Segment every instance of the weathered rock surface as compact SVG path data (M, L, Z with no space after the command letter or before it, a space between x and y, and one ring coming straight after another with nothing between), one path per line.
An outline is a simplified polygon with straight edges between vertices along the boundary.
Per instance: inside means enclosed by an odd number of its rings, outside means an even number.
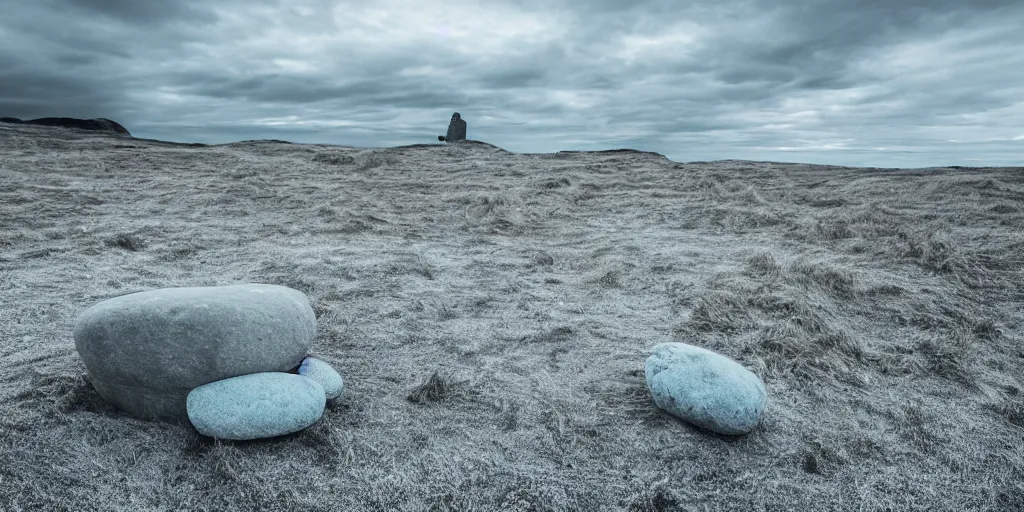
M69 128L98 131L106 131L122 135L132 136L128 130L118 123L105 118L89 119L65 118L42 118L24 121L16 118L2 117L0 122Z
M323 387L313 380L300 375L275 372L265 372L224 379L197 387L187 395L187 412L189 420L200 434L220 439L235 440L248 440L280 436L302 430L317 422L325 410L326 397Z
M186 396L194 388L214 381L259 372L287 371L300 363L310 347L315 333L315 316L307 298L302 292L282 286L261 284L244 284L227 286L160 289L121 296L100 302L83 312L78 319L74 331L75 344L97 392L107 401L133 417L183 423L187 421Z
M298 369L298 374L306 377L316 382L322 386L326 394L327 399L332 399L338 397L343 393L344 385L341 375L326 362L316 358L307 356L302 362Z
M453 142L462 141L466 139L467 131L467 125L465 121L461 119L460 113L456 112L452 117L446 135L438 137L440 141Z
M682 343L663 343L654 347L646 362L645 369L646 381L656 405L667 412L694 425L722 434L737 435L749 433L757 424L766 406L766 391L761 379L735 361L721 354L699 347Z
M345 382L342 380L341 375L324 360L313 357L306 356L302 361L302 365L299 365L298 374L322 386L323 387L328 399L337 398L345 389Z

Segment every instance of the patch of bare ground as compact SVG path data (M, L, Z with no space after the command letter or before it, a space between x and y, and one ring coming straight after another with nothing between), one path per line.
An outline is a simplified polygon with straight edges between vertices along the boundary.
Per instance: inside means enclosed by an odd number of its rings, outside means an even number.
M1020 169L870 169L738 161L678 163L644 152L513 154L483 143L367 149L261 141L194 146L16 126L0 132L0 502L5 510L1001 510L1024 509L1024 207L1024 172ZM72 327L79 312L105 298L159 287L220 285L241 282L281 283L308 293L319 321L314 352L343 373L347 391L314 427L283 438L245 443L215 443L187 428L132 420L109 408L94 392L73 346ZM770 398L763 422L751 435L728 439L691 428L654 408L644 382L643 363L650 346L673 339L705 346L735 358L765 380Z

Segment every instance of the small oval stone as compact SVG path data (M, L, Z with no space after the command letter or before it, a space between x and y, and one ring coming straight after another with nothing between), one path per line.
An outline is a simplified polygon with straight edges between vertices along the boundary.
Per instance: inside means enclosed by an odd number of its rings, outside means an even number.
M327 399L332 399L341 395L344 388L343 380L340 374L331 367L329 363L316 358L307 356L302 362L298 370L298 374L306 377L320 384L324 389Z
M646 381L656 405L667 412L694 425L722 434L737 435L749 433L758 423L766 405L767 396L764 385L760 378L735 361L721 354L699 347L682 343L663 343L654 347L645 364Z
M322 415L325 409L326 397L323 387L314 381L304 376L280 372L261 372L222 380L199 386L188 393L186 403L188 418L200 434L220 439L245 440L274 437L299 431L313 425Z

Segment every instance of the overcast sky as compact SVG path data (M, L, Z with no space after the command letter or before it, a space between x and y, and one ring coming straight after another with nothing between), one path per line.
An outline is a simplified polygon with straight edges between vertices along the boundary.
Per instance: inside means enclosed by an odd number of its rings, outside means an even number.
M1018 0L545 0L345 1L311 0L0 0L0 117L110 117L139 137L213 143L262 138L370 147L436 142L456 110L468 122L468 137L518 152L634 148L659 152L676 161L743 159L889 167L948 165L1024 165L1024 1Z

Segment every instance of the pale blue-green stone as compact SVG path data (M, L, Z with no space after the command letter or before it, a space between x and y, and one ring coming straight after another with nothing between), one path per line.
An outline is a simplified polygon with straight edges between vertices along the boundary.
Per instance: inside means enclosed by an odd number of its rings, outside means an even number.
M189 392L186 402L188 418L199 433L213 438L233 440L247 440L274 437L299 431L316 423L325 411L326 396L323 387L314 381L300 375L280 372L262 372L225 379L200 386Z
M737 362L721 354L699 347L682 343L663 343L654 347L646 362L645 369L646 380L656 406L689 423L721 434L738 435L749 433L758 423L766 406L767 396L762 380Z
M314 380L324 388L327 399L332 399L341 395L344 388L343 380L340 374L336 371L326 362L316 358L307 356L301 364L298 370L298 374Z

